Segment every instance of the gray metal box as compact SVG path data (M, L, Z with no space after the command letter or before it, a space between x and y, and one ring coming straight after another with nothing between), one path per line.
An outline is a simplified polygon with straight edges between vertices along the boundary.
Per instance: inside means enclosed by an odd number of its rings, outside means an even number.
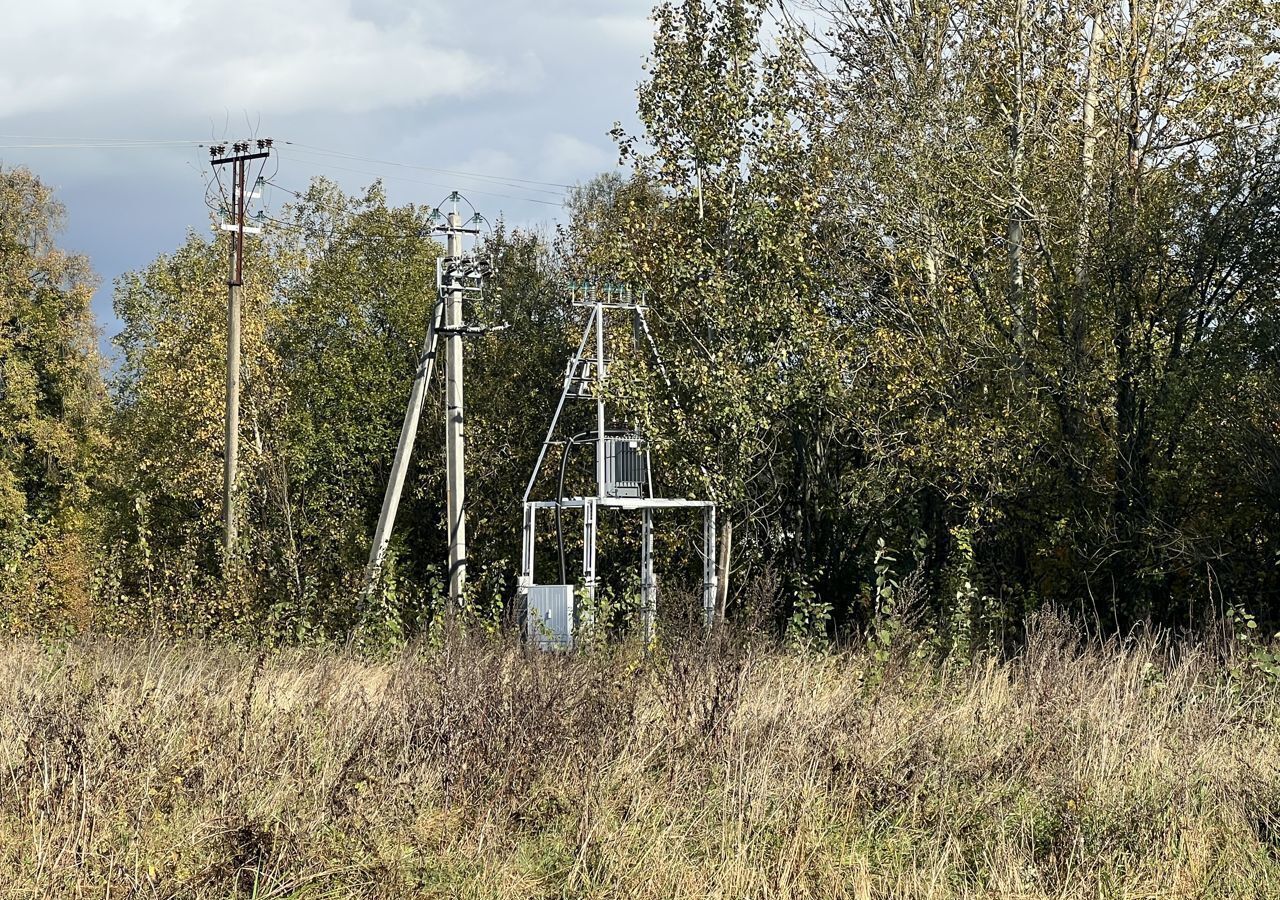
M526 629L529 642L536 648L542 650L567 650L573 647L573 627L574 585L529 585L527 596Z
M646 464L647 455L641 438L637 434L623 437L607 437L605 441L605 495L612 498L643 498L647 480Z

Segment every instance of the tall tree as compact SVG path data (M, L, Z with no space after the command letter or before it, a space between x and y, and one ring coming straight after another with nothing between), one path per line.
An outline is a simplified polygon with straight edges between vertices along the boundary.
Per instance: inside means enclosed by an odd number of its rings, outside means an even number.
M1266 555L1254 534L1262 498L1251 494L1242 522L1240 485L1227 501L1212 472L1236 451L1211 412L1229 405L1253 419L1226 386L1262 376L1258 355L1241 343L1275 301L1275 273L1265 249L1274 239L1277 9L1243 0L1198 4L1075 2L814 2L782 5L782 25L765 41L761 3L687 0L660 4L650 76L639 92L643 135L620 137L637 177L619 190L608 228L582 229L594 264L647 284L678 353L681 387L698 415L682 446L709 449L733 514L755 519L756 554L817 579L822 594L843 614L872 575L874 537L910 552L898 566L923 566L939 614L952 615L961 594L966 617L1013 621L1042 600L1087 601L1109 628L1144 616L1183 622L1204 586L1239 579ZM1244 577L1255 600L1271 599L1277 584Z
M50 189L28 170L0 168L0 628L41 628L84 622L88 614L87 598L94 559L84 539L92 515L90 503L95 468L104 445L101 421L103 402L101 368L90 306L94 281L85 258L59 250L53 242L65 214Z

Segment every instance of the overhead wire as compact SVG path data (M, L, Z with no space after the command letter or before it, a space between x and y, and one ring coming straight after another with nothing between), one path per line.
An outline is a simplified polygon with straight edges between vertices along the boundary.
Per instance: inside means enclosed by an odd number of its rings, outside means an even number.
M270 180L264 184L266 184L294 197L299 200L310 202L317 206L330 212L345 215L351 214L353 210L309 200L307 195ZM300 231L306 231L300 225L286 223L268 216L268 220ZM420 236L425 236L424 232L425 226L419 224L418 229ZM469 203L463 195L459 194L459 198Z
M263 183L290 195L298 200L312 203L317 206L330 212L345 215L350 214L352 210L310 200L307 195L270 180ZM492 233L493 229L492 223L477 211L473 203L462 192L454 191L433 208L433 212L438 211L457 194L457 200L466 204L473 213L473 219L483 224L486 231ZM439 229L433 229L429 223L418 224L416 231L419 237L427 237ZM268 221L301 231L300 226L287 224L280 220L267 216ZM379 235L368 235L363 239L379 238Z
M258 173L251 182L246 181L246 190L248 193L246 200L250 199L254 190L260 190L258 200L263 201L262 192L264 192L266 183L263 175L265 168L272 156L277 156L277 171L278 169L278 154L269 154L268 157L262 159L259 164ZM265 202L259 203L265 210Z
M296 155L297 151L288 151L291 156L301 162L336 171L341 171L381 178L387 178L409 183L449 190L453 189L452 185L426 181L390 173L351 168L324 161L311 160ZM553 201L536 198L469 188L468 192L473 194L555 207L564 207L565 200ZM287 158L283 151L281 156Z
M109 140L83 140L71 138L43 138L32 136L0 135L0 140L33 140L41 143L13 144L0 144L0 149L7 150L60 149L141 149L178 146L200 146L208 142L188 140L137 140L131 139Z
M381 171L343 166L329 160L336 159L431 173L479 182L479 186L467 189L471 194L555 207L563 207L565 194L573 185L507 175L462 171L382 159L290 141L276 141L275 151L277 171L283 145L300 161L320 167L451 190L454 186ZM28 143L0 144L0 151L13 150L86 149L95 150L145 149L172 147L212 147L224 142L207 139L166 139L81 137L10 134L0 136L0 141L24 141ZM482 187L505 187L520 193L506 193L482 189ZM227 195L220 178L216 178L221 194ZM527 194L538 194L559 199L545 199Z
M287 145L317 153L370 163L413 169L447 175L490 180L503 184L511 182L560 189L559 193L571 188L571 185L560 183L521 178L513 176L503 176L453 170L407 163L385 160L353 154L342 151L330 150L291 141L283 141Z

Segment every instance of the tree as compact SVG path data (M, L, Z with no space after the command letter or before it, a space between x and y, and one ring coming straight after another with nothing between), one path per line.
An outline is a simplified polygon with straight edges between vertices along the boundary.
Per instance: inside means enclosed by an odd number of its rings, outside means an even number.
M0 627L12 629L53 628L85 623L89 612L87 600L94 559L85 539L92 516L90 502L98 460L106 448L101 427L103 400L101 368L90 306L94 281L86 259L57 249L53 241L65 215L50 189L28 170L0 169Z
M1266 562L1267 543L1258 538L1263 496L1212 474L1237 452L1214 409L1257 423L1260 394L1242 395L1239 385L1267 378L1253 330L1268 319L1277 287L1267 248L1275 241L1276 9L1241 0L1205 4L816 2L783 6L783 26L769 45L761 39L763 5L739 0L688 0L661 4L650 77L639 93L644 135L618 137L637 174L616 192L607 226L581 227L583 259L646 285L678 357L679 387L696 417L679 444L711 455L724 500L752 525L754 553L814 582L840 618L858 610L859 581L871 592L876 537L901 550L899 568L921 566L937 618L999 629L1039 603L1093 601L1088 611L1109 628L1143 618L1185 622L1207 582L1239 584L1254 601L1270 601L1278 585L1244 576Z
M224 601L218 552L224 354L225 248L198 235L116 285L123 360L114 380L113 427L120 450L112 471L105 535L113 544L116 581L104 595L111 620L125 624L160 620L182 630L252 633L283 641L349 633L357 624L399 637L425 628L435 610L445 552L441 406L435 383L420 428L382 589L367 608L358 603L364 566L436 289L435 263L439 253L429 209L388 206L380 184L353 198L319 178L287 206L247 257L243 306L243 426L240 480L242 581ZM547 243L537 235L500 226L483 243L497 264L497 281L468 318L513 329L470 339L467 352L469 509L477 550L472 559L477 602L487 611L512 593L519 501L552 401L537 389L558 380L569 325Z

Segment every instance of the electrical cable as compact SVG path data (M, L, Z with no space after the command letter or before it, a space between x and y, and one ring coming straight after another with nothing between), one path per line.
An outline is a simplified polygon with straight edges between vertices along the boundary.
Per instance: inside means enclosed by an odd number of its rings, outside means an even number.
M501 183L511 182L557 188L564 190L571 189L571 185L559 183L520 178L512 176L500 176L481 173L472 173L378 159L344 152L326 149L285 140L285 144L314 152L353 160L420 170L441 174L463 177L486 179Z
M0 150L70 149L141 149L180 146L203 146L203 142L191 141L148 141L136 140L102 141L91 142L70 140L65 142L50 142L23 144L10 144L0 145ZM0 136L0 140L13 139L21 139L17 136Z
M343 171L380 178L387 178L420 185L445 189L451 189L450 185L425 181L387 173L347 167L325 162L321 162L295 157L300 162L315 165L337 171ZM533 203L559 208L564 206L564 201L557 202L528 197L472 189L471 193L503 199Z
M537 193L562 199L552 200L518 194L472 189L470 193L497 198L563 208L565 192L573 187L568 184L484 173L460 171L380 159L288 141L278 141L275 148L276 170L272 177L279 171L280 145L289 146L291 153L304 155L295 158L324 168L442 188L451 186L389 173L341 166L329 161L308 159L316 155L451 176L479 181L483 186L504 187L527 193ZM225 143L206 139L199 140L124 138L57 137L30 135L0 135L0 140L29 141L29 143L0 144L0 150L88 149L92 150L155 149L170 147L210 147ZM225 199L226 191L219 178L219 189Z
M263 212L266 205L264 197L266 181L263 177L265 167L274 154L270 154L270 150L268 147L268 156L264 158L260 161L258 174L248 186L249 194L249 198L252 198L252 194L255 189L260 193L258 199Z
M438 210L456 194L457 199L467 204L473 214L473 218L483 223L488 231L492 231L492 225L483 215L479 214L475 207L467 197L460 192L455 191L443 200L434 209ZM278 184L270 179L262 182L276 188L300 200L307 200L306 195ZM316 204L322 208L335 212L345 214L350 211L344 209L323 204ZM424 236L429 232L425 225L418 225L419 236Z
M308 230L303 226L281 220L267 215L265 220L275 225L283 227L301 235L307 234ZM307 200L306 195L269 180L264 183L294 197L299 200ZM315 205L333 214L345 215L349 214L350 210L317 202ZM360 241L379 240L387 239L391 236L383 235L364 235L359 238ZM418 225L415 229L417 236L424 237L429 233L424 225ZM330 244L334 239L334 233L328 233L327 237Z
M279 184L273 180L268 179L263 182L272 187L276 188L298 200L311 203L320 208L336 214L345 215L351 214L351 210L343 207L322 203L308 199L307 195L303 193ZM419 226L420 231L423 226Z
M560 584L567 584L567 570L562 517L563 501L563 489L568 460L573 447L579 439L584 439L590 436L591 432L583 432L569 438L563 452L557 485L556 500L556 528L561 580Z
M382 159L290 141L278 141L300 153L315 154L349 160L478 180L519 190L558 196L573 188L570 184L523 178L517 176L455 170ZM0 149L131 149L173 146L212 147L227 142L207 139L108 138L19 134L0 134L0 141L27 141L31 143L0 145Z

